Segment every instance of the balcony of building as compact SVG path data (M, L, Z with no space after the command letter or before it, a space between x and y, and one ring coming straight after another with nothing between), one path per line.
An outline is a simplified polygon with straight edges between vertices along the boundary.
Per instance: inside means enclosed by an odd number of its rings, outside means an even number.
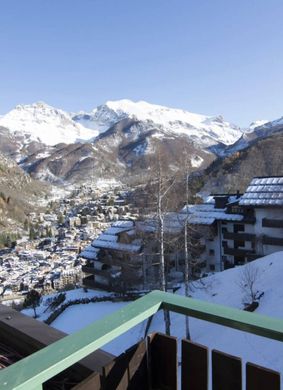
M263 218L262 221L262 227L279 228L283 228L283 218L279 219Z
M175 337L155 333L145 338L116 358L102 351L103 346L143 321L147 320L160 310L167 310L254 334L282 342L283 338L283 321L260 315L159 291L153 291L106 317L69 336L54 334L55 330L21 314L7 308L0 310L0 337L4 338L5 334L12 343L26 346L25 356L37 349L40 350L0 371L0 388L8 390L15 389L33 390L38 389L60 389L93 390L132 389L136 390L157 389L177 390L177 388L195 390L222 390L280 390L280 373L256 365L251 362L243 364L240 358L214 350L209 351L206 347L185 339L181 340L181 353L178 354L179 343ZM179 364L177 356L182 356ZM25 319L29 325L24 324ZM49 342L48 346L43 348Z
M241 248L236 248L224 247L224 255L242 256L249 256L255 254L254 250Z
M223 238L225 239L237 241L248 241L255 242L256 240L256 236L255 234L247 233L237 233L229 232L225 231L223 234Z
M265 245L279 246L283 246L283 238L273 237L264 235L262 238L262 243Z

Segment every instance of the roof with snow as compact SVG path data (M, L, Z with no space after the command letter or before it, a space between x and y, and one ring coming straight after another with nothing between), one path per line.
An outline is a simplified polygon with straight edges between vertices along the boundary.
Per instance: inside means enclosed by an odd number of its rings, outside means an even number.
M188 216L188 223L194 225L209 225L213 224L216 220L231 221L242 221L245 216L238 214L232 214L226 213L226 209L215 208L213 204L201 204L197 205L189 205L184 207L181 211L181 213Z
M141 244L135 243L137 244L130 244L115 242L108 241L104 241L97 239L94 244L96 248L107 249L111 249L124 252L133 253L138 253L141 249Z
M93 260L97 259L97 255L99 251L99 249L97 248L95 248L91 245L90 245L85 248L84 249L80 254L80 256L88 260Z
M283 176L279 176L277 177L255 177L251 182L246 191L240 200L239 204L245 206L283 206Z
M137 242L135 239L131 244L121 243L118 242L118 234L122 232L132 231L134 227L134 221L115 221L111 226L92 241L91 245L87 246L80 254L83 258L90 260L97 260L97 255L100 249L110 249L132 253L140 252L141 248L141 242Z

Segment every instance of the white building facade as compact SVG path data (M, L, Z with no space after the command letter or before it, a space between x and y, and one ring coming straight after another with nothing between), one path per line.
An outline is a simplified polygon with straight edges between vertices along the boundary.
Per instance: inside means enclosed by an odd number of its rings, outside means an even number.
M279 251L283 251L283 177L257 177L252 180L246 191L243 195L229 195L225 194L213 196L213 201L208 204L204 204L195 206L190 206L189 211L189 223L197 225L205 225L210 227L211 235L205 238L205 250L202 255L202 259L206 266L207 271L218 271L248 262L260 257Z

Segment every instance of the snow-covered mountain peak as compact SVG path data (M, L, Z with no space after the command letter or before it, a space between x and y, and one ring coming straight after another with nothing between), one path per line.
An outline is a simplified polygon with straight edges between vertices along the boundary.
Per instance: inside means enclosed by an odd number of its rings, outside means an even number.
M0 126L8 128L11 132L19 135L23 135L26 139L39 141L48 145L54 145L62 142L65 143L71 143L83 140L87 140L96 136L97 133L85 128L74 121L69 114L62 110L51 106L43 102L38 102L28 105L18 105L5 115L0 118Z
M120 120L127 118L134 118L140 121L149 122L156 125L160 129L167 133L181 134L185 134L202 147L208 147L220 143L228 145L232 144L241 137L242 133L239 127L225 121L221 115L217 116L208 116L189 112L181 109L171 108L142 101L135 102L127 99L113 101L108 101L104 104L96 108L90 113L76 115L73 119L84 126L90 128L95 129L102 133Z
M151 120L156 123L163 124L177 120L184 122L193 122L198 123L203 121L208 117L203 115L191 113L180 109L171 108L159 105L153 104L143 101L134 102L130 100L126 99L114 101L109 101L104 104L118 114L119 113L126 114L131 117L133 116L141 120Z

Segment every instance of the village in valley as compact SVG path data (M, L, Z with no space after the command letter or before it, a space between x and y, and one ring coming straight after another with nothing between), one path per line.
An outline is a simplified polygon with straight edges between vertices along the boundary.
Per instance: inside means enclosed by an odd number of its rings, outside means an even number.
M107 190L83 186L71 191L61 192L67 195L49 202L45 212L33 212L29 214L26 231L22 234L22 238L10 243L10 248L0 248L0 289L1 301L11 305L14 300L17 302L22 301L29 290L36 289L42 294L46 294L78 287L82 285L82 265L84 261L80 254L90 242L114 222L123 219L133 219L137 217L127 203L127 191Z
M28 291L35 289L42 295L81 287L125 294L135 291L149 291L160 288L160 227L163 231L164 260L166 269L166 289L173 291L179 288L185 279L186 252L184 232L187 231L187 253L189 264L189 279L194 280L207 275L250 262L255 259L283 249L283 239L282 210L280 206L280 196L283 186L283 177L262 177L253 179L244 193L208 195L203 203L193 204L186 204L177 211L165 210L159 216L153 213L143 216L133 201L132 191L118 186L106 190L84 185L74 189L65 196L49 202L45 213L30 213L27 234L8 248L4 248L0 251L1 289L1 302L8 304L15 304L23 301Z

